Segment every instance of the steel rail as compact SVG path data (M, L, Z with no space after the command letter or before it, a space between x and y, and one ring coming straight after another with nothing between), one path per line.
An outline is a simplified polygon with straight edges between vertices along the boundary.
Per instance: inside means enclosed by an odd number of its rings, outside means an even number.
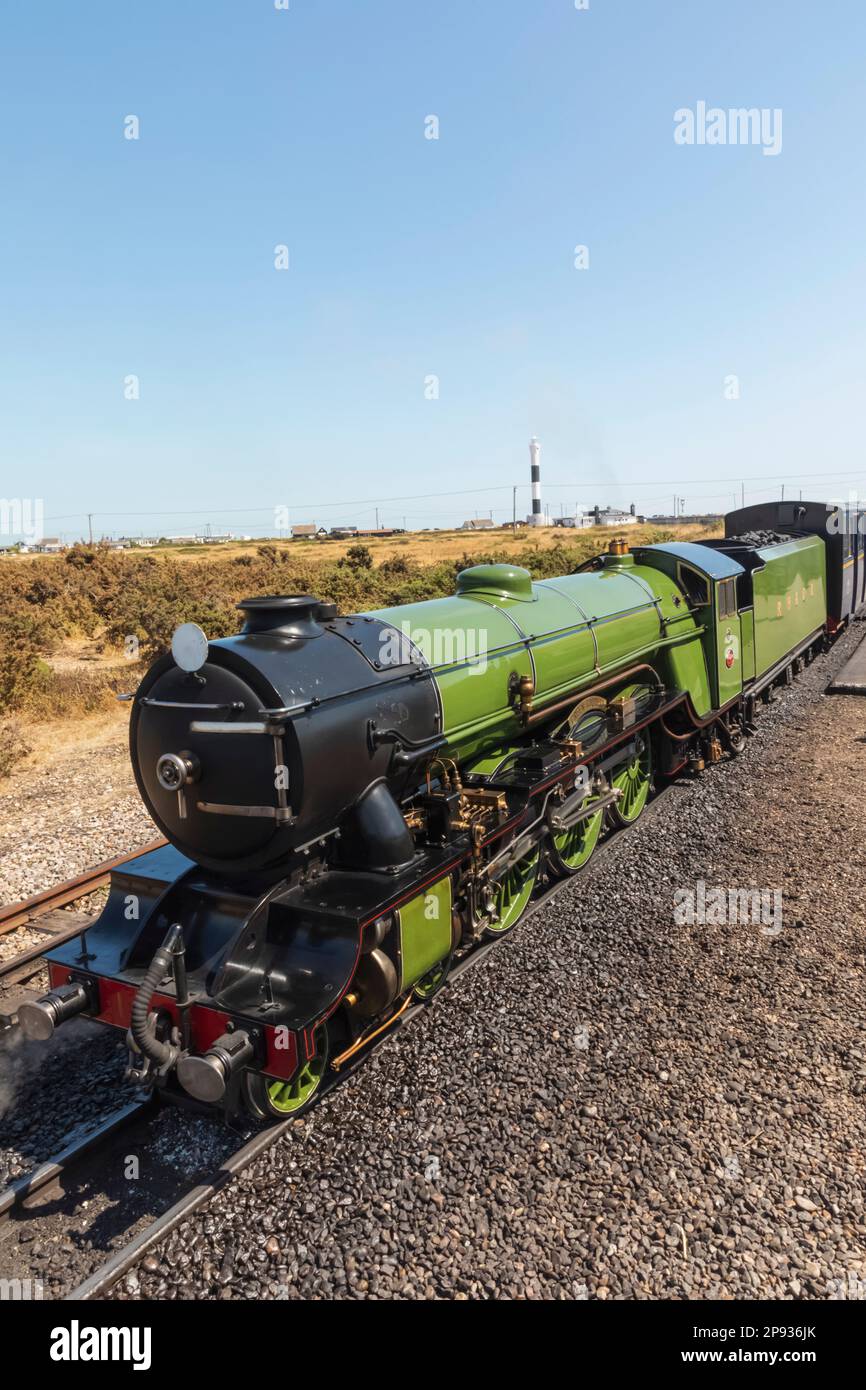
M44 1162L0 1192L0 1222L6 1220L14 1209L22 1205L25 1201L64 1173L94 1148L103 1143L119 1129L148 1112L154 1105L154 1097L148 1097L125 1106L79 1139L68 1144L51 1159Z
M168 841L164 838L158 838L130 854L119 856L103 862L79 875L32 896L18 903L0 907L0 936L56 908L65 906L101 886L106 882L112 870L144 854L165 846ZM54 938L55 942L61 940L59 936ZM77 935L80 931L69 934Z
M100 887L107 881L112 870L167 844L167 840L161 838L128 855L109 860L81 874L21 902L0 909L0 936L26 925L53 910L71 903ZM51 933L50 938L18 954L0 962L0 979L10 975L38 960L52 949L82 935L88 925L79 921L67 929Z

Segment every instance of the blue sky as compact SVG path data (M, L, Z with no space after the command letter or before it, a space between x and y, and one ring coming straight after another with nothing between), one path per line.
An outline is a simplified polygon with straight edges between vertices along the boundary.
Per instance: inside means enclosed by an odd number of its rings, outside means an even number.
M591 0L588 12L565 0L292 0L287 13L268 0L45 1L6 10L0 66L0 324L0 497L43 497L47 532L77 536L93 511L95 534L184 532L209 523L255 534L274 532L274 507L287 506L291 522L373 523L435 527L489 512L509 518L515 482L521 515L529 509L527 439L540 437L545 495L552 508L635 501L642 512L730 505L743 479L748 498L774 496L781 484L821 496L866 495L862 442L864 331L863 6L838 0L741 0L710 6L687 0ZM711 106L782 109L782 151L773 158L756 146L677 146L673 112L703 100ZM289 246L290 270L274 269L274 246ZM574 269L575 245L589 247L589 269ZM127 115L139 117L140 139L123 138ZM424 139L426 116L439 117L439 140ZM138 376L140 399L124 399L125 378ZM439 377L439 399L425 398L425 378ZM739 399L725 397L728 377L738 377Z

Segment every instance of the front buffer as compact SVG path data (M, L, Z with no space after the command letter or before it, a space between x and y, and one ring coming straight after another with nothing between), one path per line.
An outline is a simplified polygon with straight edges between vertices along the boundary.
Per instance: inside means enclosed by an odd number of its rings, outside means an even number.
M325 1024L351 989L364 997L370 1015L413 984L450 952L452 941L450 879L429 862L384 883L381 873L311 873L297 880L221 879L166 845L113 870L105 911L85 933L51 952L47 958L51 991L41 1001L22 1007L19 1024L27 1037L45 1039L65 1019L78 1015L124 1030L130 1051L129 1077L143 1088L217 1107L229 1115L246 1110L261 1118L295 1114L306 1106L326 1073Z

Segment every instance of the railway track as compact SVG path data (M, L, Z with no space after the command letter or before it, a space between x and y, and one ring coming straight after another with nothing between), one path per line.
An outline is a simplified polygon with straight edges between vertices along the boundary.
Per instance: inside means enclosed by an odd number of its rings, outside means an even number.
M40 918L80 899L107 883L111 870L167 843L165 839L160 837L132 853L115 857L85 871L81 874L30 897L16 904L0 907L0 937L21 926L33 924Z
M154 1248L261 1155L288 1134L296 1120L292 1117L263 1126L222 1159L208 1176L199 1178L153 1219L143 1223L139 1217L129 1240L123 1240L85 1279L63 1297L72 1301L96 1300L104 1296ZM148 1099L125 1107L94 1129L0 1193L0 1237L6 1220L31 1220L37 1227L41 1216L31 1204L89 1161L96 1164L98 1155L118 1135L151 1113L170 1108ZM45 914L53 910L60 896L68 904L106 879L111 867L136 856L126 856L108 863L0 914L0 930L16 917L19 923L29 920L34 907ZM323 1087L320 1103L364 1064L368 1056L380 1048L431 1004L414 1001L388 1029L371 1041L336 1074L332 1073ZM445 996L469 970L480 964L499 942L488 940L471 949L452 968L443 991L443 1007L447 1007ZM520 924L545 909L567 884L568 879L544 883ZM621 837L614 832L603 839L580 877L584 881L593 878ZM673 781L655 794L647 806L639 824L647 826L681 784ZM59 937L53 935L43 945L0 965L0 976L9 973L25 959L46 952ZM69 938L80 932L80 926L70 928Z
M111 1254L105 1263L66 1296L66 1301L87 1301L101 1298L162 1240L180 1224L209 1201L229 1182L290 1131L295 1121L293 1117L266 1126L225 1159L210 1178L199 1182L149 1225L136 1233L128 1243ZM367 1058L393 1038L427 1008L435 1006L435 1001L425 1002L417 1001L406 1008L391 1027L372 1040L336 1073L331 1073L323 1087L318 1104L325 1104L329 1096L364 1064ZM447 994L467 972L479 965L501 943L490 939L472 947L451 970L442 992L442 1007L447 1007ZM570 880L552 881L540 892L521 920L518 930L533 916L545 908ZM620 837L614 832L601 842L580 877L591 878ZM675 790L676 783L659 790L647 807L641 822L647 823L658 814L661 807Z
M0 1191L0 1223L9 1220L12 1214L24 1210L28 1202L50 1185L62 1178L90 1153L110 1138L121 1128L149 1111L152 1105L150 1098L127 1105L78 1139L70 1141L53 1157Z
M82 935L95 919L87 913L71 913L65 909L107 884L112 870L151 850L157 849L167 842L161 837L134 852L105 861L83 873L17 903L0 907L0 939L10 935L14 943L14 933L24 928L40 933L45 939L0 961L0 1033L15 1024L18 1005L29 996L25 986L42 968L41 959L47 950ZM12 992L16 986L23 987L17 994Z
M120 1134L127 1140L141 1124L174 1107L150 1097L126 1105L89 1131L67 1142L56 1154L0 1192L0 1238L6 1222L26 1223L38 1234L47 1197L70 1195L86 1166L87 1192L92 1195L101 1162L105 1170L103 1187L108 1185L111 1164L105 1162ZM206 1204L228 1183L289 1132L296 1119L292 1117L262 1126L220 1161L209 1176L200 1179L174 1199L157 1217L143 1224L139 1213L131 1224L135 1228L131 1237L115 1248L99 1266L65 1296L66 1301L93 1301L103 1296L178 1225ZM109 862L5 912L6 920L28 921L34 906L45 913L52 911L59 897L67 904L105 881L112 867L137 856L131 854ZM336 1072L332 1072L323 1087L320 1104L363 1065L368 1057L393 1038L434 1002L415 1001ZM489 939L471 948L453 967L442 991L444 1008L447 994L467 972L481 964L500 942ZM547 881L525 913L517 929L542 910L565 888L570 879ZM10 974L24 962L31 965L60 938L56 933L40 945L0 965L0 976ZM580 877L591 878L620 838L616 832L606 835ZM676 788L675 782L659 790L646 807L641 823L653 819ZM81 933L78 922L66 934L70 938ZM215 1130L226 1132L215 1120Z
M68 1141L56 1154L0 1192L0 1241L7 1223L24 1226L38 1235L45 1210L53 1211L64 1195L74 1208L76 1183L87 1188L90 1201L97 1186L108 1187L112 1170L110 1158L121 1135L126 1144L144 1124L172 1107L150 1097L125 1105L90 1131ZM221 1160L208 1177L200 1178L173 1200L153 1219L142 1224L140 1212L131 1223L134 1233L115 1248L84 1280L63 1296L68 1301L96 1300L102 1297L176 1227L211 1200L228 1183L289 1132L296 1121L291 1117L264 1125ZM371 1040L337 1072L331 1073L322 1090L320 1104L364 1065L367 1058L393 1038L434 1002L416 1001L407 1006L393 1024ZM86 883L88 892L106 877L113 866L135 856L124 856L36 897L37 906L50 913L59 895L71 903ZM442 1006L447 1007L446 995L468 971L481 964L500 942L490 939L471 948L453 967L444 986ZM570 880L547 881L525 914L519 926L546 907ZM604 838L580 877L591 878L620 837L614 832ZM654 818L677 785L672 783L658 792L649 803L641 822ZM0 973L10 974L26 956L30 965L35 954L31 950L4 963ZM35 950L36 959L59 939L56 933ZM25 908L24 903L7 910L7 919ZM71 938L82 930L79 924L67 933ZM215 1131L226 1132L215 1120Z

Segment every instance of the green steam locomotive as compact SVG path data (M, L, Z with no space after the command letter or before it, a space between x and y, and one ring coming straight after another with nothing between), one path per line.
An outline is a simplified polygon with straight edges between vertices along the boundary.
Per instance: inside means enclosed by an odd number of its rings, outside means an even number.
M795 676L866 597L861 537L837 547L826 509L805 503L800 510L733 514L725 540L628 547L620 539L576 573L539 582L512 565L481 565L462 572L453 597L349 617L305 594L243 601L244 627L237 636L210 642L189 624L146 675L131 703L131 756L141 795L169 843L114 870L107 906L85 938L49 952L51 992L18 1014L24 1033L45 1039L66 1019L81 1013L127 1031L131 1076L141 1087L264 1119L301 1114L329 1077L395 1021L412 1000L432 1000L462 954L513 929L530 903L540 875L574 875L588 862L604 830L628 826L642 814L655 782L738 753L754 724L757 703Z

